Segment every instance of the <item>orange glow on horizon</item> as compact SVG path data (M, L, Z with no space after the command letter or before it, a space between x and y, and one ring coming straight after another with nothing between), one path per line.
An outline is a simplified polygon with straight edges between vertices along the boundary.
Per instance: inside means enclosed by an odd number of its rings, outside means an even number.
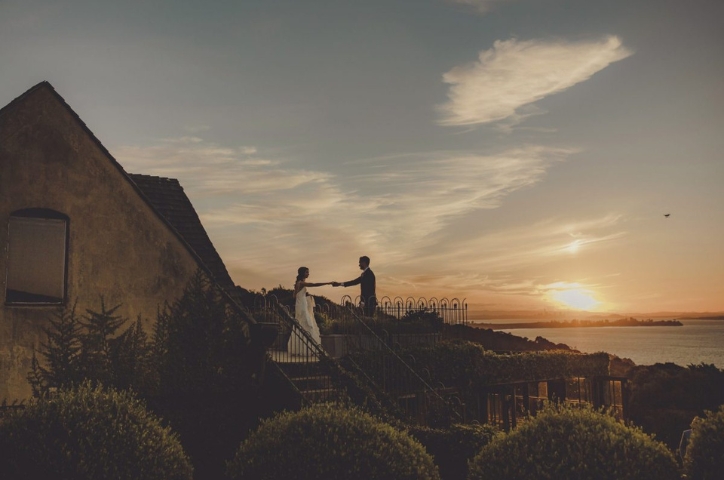
M570 289L550 291L549 295L552 300L565 307L580 310L594 310L601 305L601 302L595 299L591 291L580 288L570 288Z

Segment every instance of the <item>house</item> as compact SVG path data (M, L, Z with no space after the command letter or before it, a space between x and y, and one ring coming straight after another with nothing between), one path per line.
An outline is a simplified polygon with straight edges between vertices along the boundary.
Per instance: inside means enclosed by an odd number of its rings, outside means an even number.
M0 297L0 400L24 399L32 394L26 378L34 352L44 340L43 328L54 309L76 301L79 312L98 307L100 294L108 305L122 304L119 314L132 319L140 315L148 327L156 315L158 307L179 297L190 279L200 270L222 289L232 305L244 311L233 299L236 288L178 180L127 173L64 100L48 82L41 82L0 110ZM255 321L244 312L244 316L252 325Z

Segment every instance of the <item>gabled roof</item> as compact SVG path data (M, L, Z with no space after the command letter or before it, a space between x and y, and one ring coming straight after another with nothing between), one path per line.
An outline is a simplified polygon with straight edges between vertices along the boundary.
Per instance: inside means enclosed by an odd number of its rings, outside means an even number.
M215 283L219 285L228 298L244 312L244 308L239 303L239 290L246 291L236 287L201 223L191 203L177 180L143 175L129 175L75 112L49 82L43 81L28 90L0 109L0 116L8 112L37 91L45 89L50 92L77 122L120 173L131 185L152 210L169 228L196 260L200 268L210 275ZM255 323L252 317L247 316L249 321Z
M138 174L128 174L157 211L166 219L191 247L209 269L217 283L231 291L235 288L233 283L223 262L206 232L194 208L177 179Z

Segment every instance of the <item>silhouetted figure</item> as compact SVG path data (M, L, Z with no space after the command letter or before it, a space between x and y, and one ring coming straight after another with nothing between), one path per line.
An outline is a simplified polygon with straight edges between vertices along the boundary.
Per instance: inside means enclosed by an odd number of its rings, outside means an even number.
M298 274L295 281L294 291L295 299L295 318L303 329L308 333L317 344L321 344L320 332L314 316L314 300L312 296L307 294L307 288L329 285L333 282L321 283L316 283L306 282L310 272L308 268L303 266L298 268ZM293 334L288 339L287 350L291 355L311 355L312 353L306 345Z
M365 316L373 316L376 310L377 302L375 290L376 288L376 282L375 275L369 267L370 262L370 258L366 256L362 256L359 260L359 267L363 273L357 278L353 280L341 283L337 282L332 282L333 286L342 286L346 287L354 285L360 284L361 288L361 304Z

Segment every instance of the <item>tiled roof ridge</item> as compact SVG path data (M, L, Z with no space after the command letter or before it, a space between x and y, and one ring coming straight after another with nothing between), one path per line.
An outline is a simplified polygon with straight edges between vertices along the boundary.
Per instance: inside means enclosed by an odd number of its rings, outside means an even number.
M230 289L234 290L235 285L229 274L227 269L201 222L199 216L178 180L173 178L163 177L141 174L132 174L127 174L141 189L152 204L180 234L207 266L218 282Z
M180 183L178 179L172 177L168 177L153 175L146 174L132 173L128 173L129 176L134 177L139 177L155 179L175 182L179 184L180 186Z

